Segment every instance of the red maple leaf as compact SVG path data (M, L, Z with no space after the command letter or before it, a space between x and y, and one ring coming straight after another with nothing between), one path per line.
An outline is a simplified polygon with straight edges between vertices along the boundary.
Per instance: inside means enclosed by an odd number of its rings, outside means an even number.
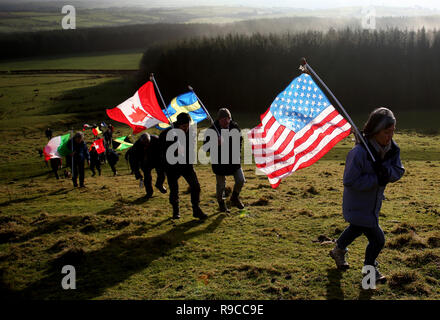
M135 111L129 115L133 122L140 122L145 119L148 115L146 112L139 108L134 107L134 105L132 105L132 109Z

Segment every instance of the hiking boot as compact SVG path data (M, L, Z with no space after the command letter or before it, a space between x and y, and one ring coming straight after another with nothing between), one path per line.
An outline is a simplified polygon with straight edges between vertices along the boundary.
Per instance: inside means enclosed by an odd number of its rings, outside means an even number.
M345 255L348 250L346 249L341 249L336 245L334 249L332 249L329 253L330 255L335 261L337 268L341 270L345 270L349 268L349 264L345 261Z
M164 194L167 193L167 189L162 185L158 186L160 185L155 185L158 190L162 193Z
M207 218L208 216L204 213L203 212L199 206L195 207L193 207L193 217L198 218L201 220L203 220Z
M226 204L227 203L223 200L221 201L219 201L219 211L221 212L225 212L229 213L230 211Z
M178 204L174 204L172 205L173 207L173 214L172 219L179 219L180 217L179 205Z
M96 176L95 175L95 172L93 172L91 176L92 177Z
M374 264L376 276L376 283L385 283L387 280L386 276L383 275L379 272L378 267L379 264L376 260Z
M146 192L145 199L147 199L147 200L151 198L153 194L153 192L148 192L147 194Z
M386 276L382 275L377 268L378 264L376 261L374 265L375 272L376 284L378 283L382 283L382 284L386 282L387 280ZM362 269L362 274L363 276L367 275L367 272L365 268ZM364 268L366 266L365 264ZM370 264L369 266L371 266Z
M235 192L233 192L230 199L231 203L231 205L235 206L239 209L244 209L245 207L241 200L239 198L239 194Z

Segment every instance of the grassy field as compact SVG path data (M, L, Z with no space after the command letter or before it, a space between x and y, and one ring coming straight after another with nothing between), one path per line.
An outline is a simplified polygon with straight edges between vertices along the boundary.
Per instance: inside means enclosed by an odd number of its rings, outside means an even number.
M74 189L70 180L64 179L57 181L45 166L36 149L45 146L44 128L49 125L54 129L54 135L65 133L71 128L78 131L84 122L108 120L102 116L103 109L115 106L133 93L130 80L107 75L0 75L0 132L4 140L0 161L0 294L9 298L60 299L440 299L440 201L438 195L440 184L440 136L407 131L396 134L395 139L402 149L402 160L407 172L400 182L388 186L380 217L388 241L379 258L381 270L389 276L389 282L374 291L361 290L361 268L367 239L359 238L350 248L348 260L352 268L343 273L338 272L328 254L334 240L346 226L341 214L342 180L345 157L353 144L350 136L314 165L290 176L275 190L271 189L265 176L256 175L253 164L244 166L247 181L242 194L246 210L233 209L229 215L218 213L215 197L215 178L209 166L197 165L196 169L202 188L201 207L210 216L204 223L193 219L187 186L181 181L181 219L173 222L167 196L156 191L152 199L145 201L143 191L129 171L123 156L118 164L118 176L113 177L106 164L102 176L92 178L90 171L86 171L86 189ZM61 266L71 264L76 267L77 290L66 291L61 288ZM257 124L258 115L237 115L243 129ZM116 126L116 136L130 134L127 126ZM86 131L86 141L92 141L91 133ZM227 186L233 187L230 177Z
M134 70L138 68L143 53L140 49L139 51L117 52L90 54L66 56L60 56L26 59L9 60L0 62L0 71L23 70L59 69L82 69L105 70L111 69L116 70L123 69Z

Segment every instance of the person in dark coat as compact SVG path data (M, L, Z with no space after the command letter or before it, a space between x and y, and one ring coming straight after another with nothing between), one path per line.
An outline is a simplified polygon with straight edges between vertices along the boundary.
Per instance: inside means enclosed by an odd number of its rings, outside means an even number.
M81 188L85 187L84 182L84 162L86 159L89 166L90 164L90 155L86 144L84 140L83 132L77 132L72 139L69 140L68 145L69 148L73 148L72 153L68 157L68 162L72 163L71 160L73 160L72 173L72 179L74 187L78 186L77 180L79 175L79 184Z
M155 187L162 193L166 193L167 189L163 185L165 179L165 175L160 150L159 136L153 135L149 135L148 133L144 133L139 138L127 152L131 170L132 170L135 175L136 180L143 179L147 199L153 195L152 178L151 173L152 169L156 169L157 177ZM144 172L144 178L140 172L140 169Z
M59 180L58 169L62 168L61 167L61 159L59 158L51 158L50 160L49 158L51 168L57 180Z
M174 128L170 127L162 132L159 137L161 153L170 191L169 201L173 208L173 219L180 219L179 206L179 199L178 190L179 192L178 180L181 176L185 179L190 187L191 193L191 200L193 212L193 216L200 219L206 219L207 215L203 213L199 205L200 201L200 194L201 188L195 171L191 159L190 153L194 151L191 148L189 132L189 126L191 119L188 113L180 113L177 117L177 121L173 124Z
M112 171L115 177L117 175L116 164L119 160L119 155L112 149L106 149L106 155L107 161L110 166Z
M131 159L132 147L130 147L126 152L124 157L128 164L130 171L130 175L135 173L134 172L132 166L130 162L131 162L130 157Z
M384 108L378 108L371 113L363 131L365 139L376 161L374 162L363 144L357 143L347 156L343 180L344 185L343 204L343 212L344 218L349 224L337 240L335 248L330 251L330 255L335 261L338 269L345 269L350 268L344 257L348 246L358 237L363 234L367 237L369 242L365 254L364 266L374 266L376 273L376 282L386 282L386 277L380 274L377 268L378 264L376 259L384 246L385 236L379 224L379 214L384 196L384 191L388 183L396 182L402 177L405 171L400 158L400 149L392 138L395 130L396 120L391 110Z
M48 127L45 131L45 134L48 140L52 139L52 130L49 128Z
M109 124L107 130L103 133L104 141L104 146L106 150L110 148L111 147L112 139L114 128L111 124Z
M217 119L211 127L205 132L204 147L205 151L209 151L211 159L212 169L216 176L216 193L220 212L230 212L225 202L224 197L226 186L226 176L233 176L235 181L233 191L230 200L231 204L242 210L245 207L239 197L242 188L245 182L244 174L240 164L241 156L241 150L242 142L241 131L237 123L233 121L230 111L226 108L221 108L218 112ZM228 138L228 142L223 140ZM209 145L211 145L210 149L207 149ZM210 141L214 144L208 144ZM217 134L220 133L220 138Z
M101 164L99 155L94 146L93 146L90 151L90 169L92 172L92 177L96 175L95 168L97 169L99 177L100 175L101 177Z

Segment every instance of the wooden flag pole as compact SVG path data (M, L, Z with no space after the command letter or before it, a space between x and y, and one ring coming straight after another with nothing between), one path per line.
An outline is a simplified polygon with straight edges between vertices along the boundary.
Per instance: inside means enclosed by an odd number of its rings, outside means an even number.
M153 73L151 73L150 76L150 80L153 81L154 84L158 92L165 110L166 114L172 128L174 128L173 121L172 123L171 117L168 112L167 107L164 100L162 96L159 88L156 81Z
M322 87L324 87L336 103L339 108L343 113L347 119L354 129L356 134L362 142L366 148L374 163L376 160L368 146L364 138L354 123L351 118L338 100L327 86L322 80L316 73L313 69L307 62L305 58L301 58L301 65L300 69L304 72L308 73L315 77L318 80Z
M212 118L210 114L206 108L203 103L197 95L194 90L191 86L188 86L188 88L195 96L200 103L201 106L203 110L204 110L215 129L219 137L221 136L221 135L217 128L214 124L214 120Z

